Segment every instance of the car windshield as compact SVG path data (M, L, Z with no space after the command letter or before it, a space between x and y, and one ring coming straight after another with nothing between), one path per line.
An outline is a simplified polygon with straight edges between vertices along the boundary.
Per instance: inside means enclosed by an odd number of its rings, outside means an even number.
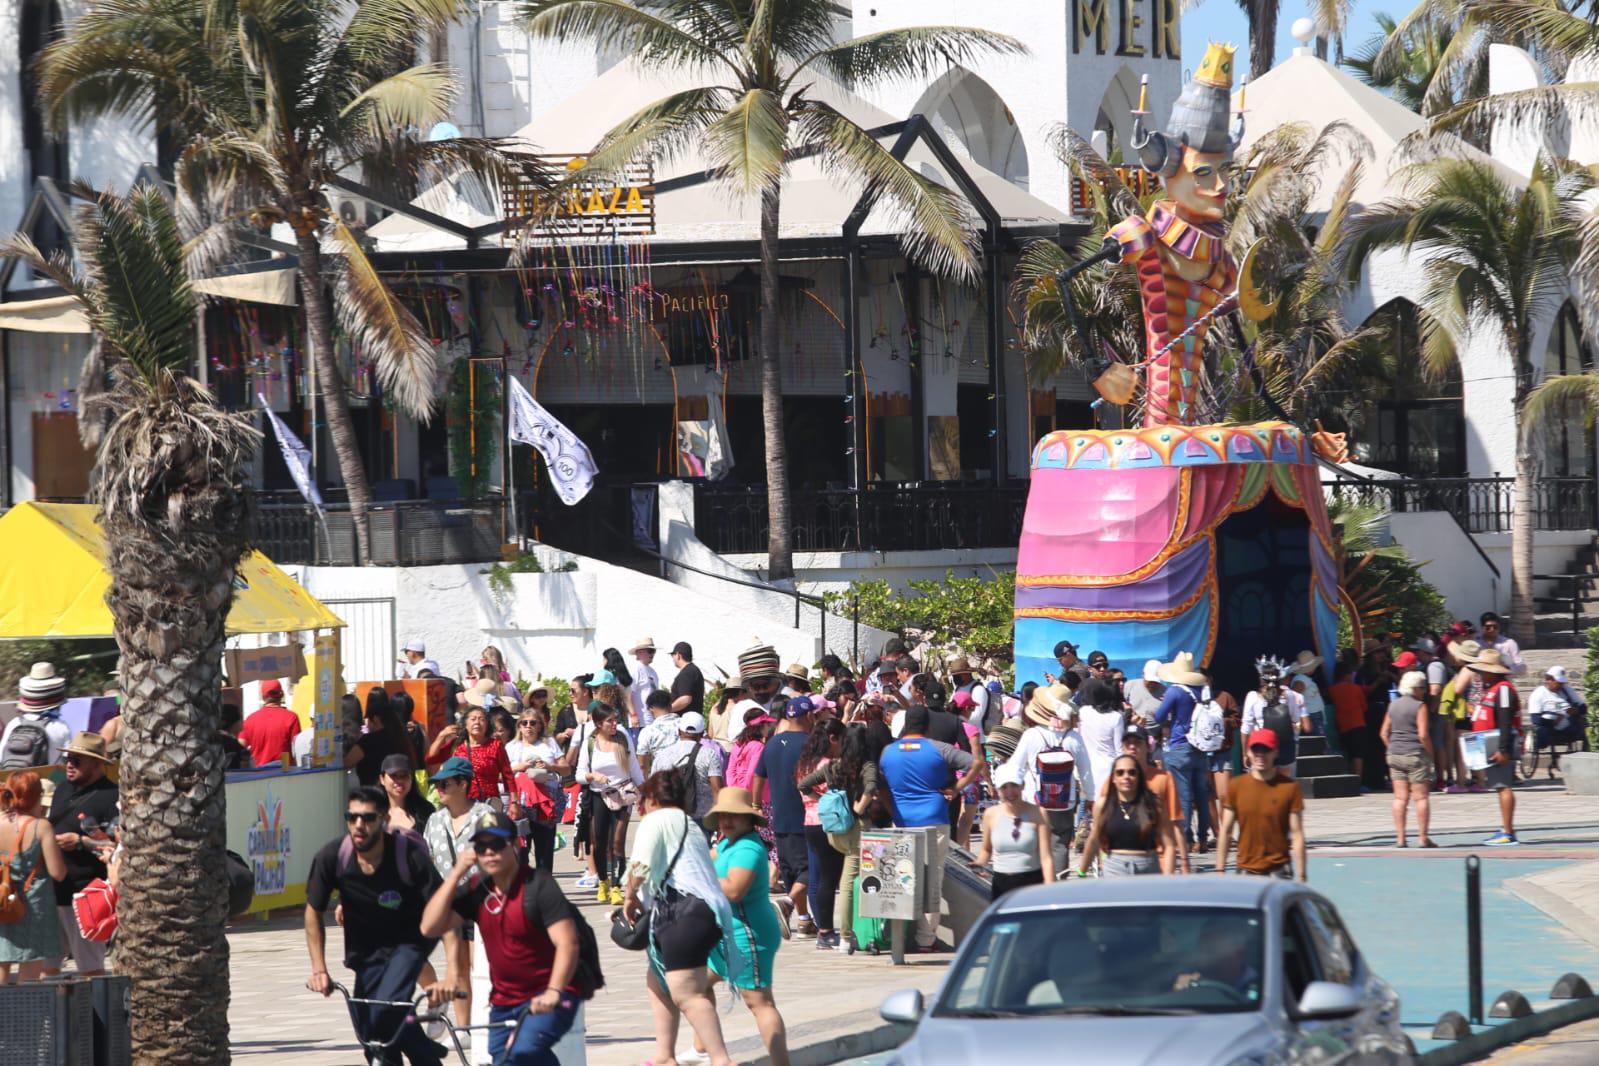
M1007 1017L1072 1014L1094 1015L1241 1012L1258 1010L1263 994L1263 914L1255 908L1166 906L1096 906L997 914L973 932L977 939L950 978L935 1012L944 1017Z

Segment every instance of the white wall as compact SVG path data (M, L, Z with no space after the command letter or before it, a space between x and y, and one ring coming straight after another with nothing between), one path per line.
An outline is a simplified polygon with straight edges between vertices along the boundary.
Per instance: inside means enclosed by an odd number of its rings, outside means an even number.
M996 571L1015 571L1017 556L1016 548L882 552L861 551L839 552L798 552L794 553L795 584L802 592L813 596L845 591L853 581L885 580L896 589L905 589L912 580L941 579L950 571L958 577L987 576ZM766 553L723 554L723 559L735 567L748 571L763 569L767 564Z
M1509 612L1511 585L1511 539L1508 533L1478 534L1475 539L1500 574L1496 577L1452 518L1443 512L1407 512L1388 515L1389 533L1422 568L1422 575L1446 597L1451 614L1458 618L1475 618L1482 612L1491 609L1502 613ZM1534 573L1567 573L1577 551L1592 540L1593 533L1584 531L1538 531L1535 536ZM1538 582L1536 592L1548 593L1547 583Z

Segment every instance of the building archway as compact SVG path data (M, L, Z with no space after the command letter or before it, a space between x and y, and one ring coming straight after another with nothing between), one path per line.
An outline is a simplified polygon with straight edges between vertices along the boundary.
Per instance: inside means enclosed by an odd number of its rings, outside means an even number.
M1543 440L1543 473L1547 476L1562 477L1593 476L1595 469L1593 432L1586 427L1584 412L1571 410L1546 420L1541 428ZM1576 310L1568 300L1561 308L1547 345L1543 367L1543 378L1591 371L1595 364L1593 349L1585 342Z
M1010 109L986 81L962 67L955 67L928 87L911 111L925 116L940 136L960 153L1023 189L1029 188L1029 163L1025 140Z
M1428 372L1422 361L1421 312L1415 303L1398 297L1381 306L1366 319L1364 327L1381 327L1385 334L1376 342L1393 355L1387 384L1376 401L1366 407L1356 425L1351 425L1354 449L1360 461L1410 477L1458 477L1467 475L1466 430L1462 374L1457 360L1442 377Z

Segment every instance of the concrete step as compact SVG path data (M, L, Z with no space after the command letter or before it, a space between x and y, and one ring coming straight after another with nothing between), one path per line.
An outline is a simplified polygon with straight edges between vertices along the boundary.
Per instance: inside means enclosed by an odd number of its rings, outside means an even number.
M1308 778L1302 777L1298 778L1302 792L1306 798L1318 799L1329 798L1345 798L1359 795L1360 780L1351 774L1339 774L1330 776Z
M1331 754L1305 755L1302 748L1294 767L1296 776L1303 778L1315 778L1344 775L1348 773L1348 767L1345 759L1341 755Z
M1318 756L1328 754L1328 744L1325 737L1318 735L1300 735L1297 739L1297 755L1301 760L1308 756Z

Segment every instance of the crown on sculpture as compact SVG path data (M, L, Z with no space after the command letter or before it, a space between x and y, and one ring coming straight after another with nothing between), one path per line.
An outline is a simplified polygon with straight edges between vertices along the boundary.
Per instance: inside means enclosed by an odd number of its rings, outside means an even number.
M1260 656L1255 663L1255 669L1263 682L1279 681L1284 675L1286 671L1286 664L1281 660L1273 656Z
M1144 170L1164 178L1175 176L1181 163L1185 146L1203 153L1220 153L1230 158L1242 140L1244 127L1241 110L1229 129L1235 48L1230 45L1211 43L1194 77L1185 84L1174 106L1165 131L1146 131L1143 114L1135 112L1131 142Z

